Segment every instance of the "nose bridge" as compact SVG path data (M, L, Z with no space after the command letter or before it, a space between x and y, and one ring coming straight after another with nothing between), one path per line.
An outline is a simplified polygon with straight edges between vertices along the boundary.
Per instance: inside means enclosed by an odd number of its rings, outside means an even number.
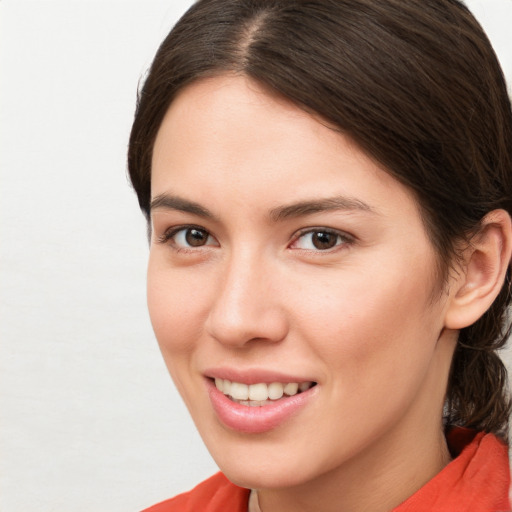
M212 336L222 343L237 346L241 346L250 341L255 340L278 341L284 337L287 329L284 311L276 295L271 290L275 288L273 266L269 259L262 256L261 252L247 246L232 252L225 262L223 271L219 277L219 281L208 319L208 328Z

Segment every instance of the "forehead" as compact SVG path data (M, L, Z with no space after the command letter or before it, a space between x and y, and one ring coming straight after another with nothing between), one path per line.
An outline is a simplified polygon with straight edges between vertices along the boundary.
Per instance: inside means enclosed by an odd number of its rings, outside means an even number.
M230 201L244 201L256 195L270 207L308 197L325 197L336 195L365 198L384 210L405 202L414 214L418 213L414 195L362 151L347 137L280 96L273 94L245 76L227 76L200 80L183 89L167 111L155 141L152 166L152 196L160 194L171 188L173 193L192 193L198 201L211 202L213 197Z
M285 143L297 152L298 146L308 145L309 150L314 149L314 144L321 140L328 144L335 144L338 139L335 130L326 130L327 122L321 122L283 97L245 76L223 75L215 77L201 79L182 89L170 106L165 116L157 136L153 156L159 152L159 140L172 134L173 141L169 137L165 143L174 142L183 149L200 149L204 151L211 149L209 143L217 145L219 152L229 147L231 142L244 143L243 149L253 148L262 154L267 147L270 152L277 145L282 147ZM280 136L270 144L272 136Z

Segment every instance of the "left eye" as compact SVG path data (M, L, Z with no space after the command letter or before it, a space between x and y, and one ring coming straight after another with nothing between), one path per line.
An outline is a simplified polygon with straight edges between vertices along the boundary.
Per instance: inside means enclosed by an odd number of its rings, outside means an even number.
M296 239L292 246L294 248L319 251L326 251L347 242L349 238L337 232L328 230L315 230L304 233Z

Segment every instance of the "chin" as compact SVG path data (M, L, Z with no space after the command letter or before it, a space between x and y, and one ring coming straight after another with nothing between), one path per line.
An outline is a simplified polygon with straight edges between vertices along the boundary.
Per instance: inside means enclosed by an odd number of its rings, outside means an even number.
M292 470L288 467L253 467L248 460L235 465L225 466L220 466L221 471L225 474L227 478L235 484L241 487L253 489L274 489L291 488L305 483L311 479L312 475L308 475Z
M209 444L216 447L211 453L220 469L230 481L241 487L253 489L279 489L296 487L307 483L336 466L338 461L326 460L321 457L315 460L314 454L307 450L305 458L299 443L291 443L284 447L282 442L267 437L267 439L252 439L233 444L233 440L221 443Z

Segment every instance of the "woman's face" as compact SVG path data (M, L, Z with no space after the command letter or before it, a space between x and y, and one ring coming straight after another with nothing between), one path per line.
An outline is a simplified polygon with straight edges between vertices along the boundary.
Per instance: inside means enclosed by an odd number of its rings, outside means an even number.
M151 319L165 362L210 452L227 476L244 487L290 487L362 464L375 464L379 456L408 458L411 443L421 444L422 434L434 423L439 432L442 406L454 340L443 329L449 293L439 294L434 254L412 194L368 157L346 137L244 77L225 76L196 82L181 92L165 116L154 146L152 180L152 235L148 275L148 300Z

